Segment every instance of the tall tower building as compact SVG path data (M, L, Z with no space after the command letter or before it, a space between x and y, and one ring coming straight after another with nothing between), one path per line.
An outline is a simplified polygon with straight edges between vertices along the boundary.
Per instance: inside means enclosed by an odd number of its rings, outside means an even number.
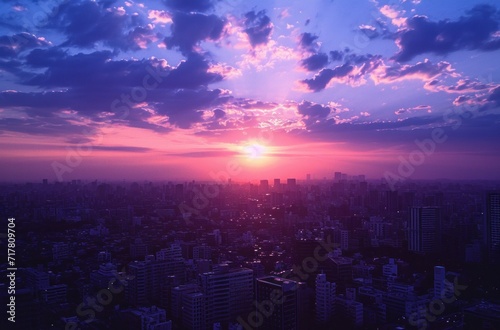
M316 278L316 300L315 304L316 308L316 320L323 324L330 320L334 313L335 300L336 288L336 284L332 282L328 282L326 278L326 274L318 274Z
M440 209L435 207L415 207L411 209L410 215L410 219L408 227L408 250L414 252L424 254L435 253L439 247L440 231Z
M205 297L205 316L207 327L212 328L214 323L219 322L228 323L236 320L239 315L248 315L252 310L253 286L253 270L245 268L230 269L228 265L220 265L217 271L200 274L198 280L201 291Z
M305 283L273 276L257 279L256 286L256 312L260 316L261 326L257 326L258 329L269 330L300 329L304 328L304 318L307 304L307 300L305 296Z
M202 330L206 329L205 310L205 298L203 294L199 292L191 292L193 293L188 293L183 296L183 305L182 310L183 314L182 316L183 324L186 329L198 330Z
M496 264L500 263L500 192L492 192L487 194L486 205L486 237L487 243L488 259L491 264Z
M445 278L446 272L445 267L441 266L435 266L434 269L434 298L440 299L444 293L445 287Z
M342 178L342 173L340 172L334 172L334 180L335 182L339 182Z
M267 193L269 190L269 184L268 180L263 179L265 180L260 180L259 192L262 193Z

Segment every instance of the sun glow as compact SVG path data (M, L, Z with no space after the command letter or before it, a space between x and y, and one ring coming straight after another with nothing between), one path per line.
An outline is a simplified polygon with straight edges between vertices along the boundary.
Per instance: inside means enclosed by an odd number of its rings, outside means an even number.
M257 144L253 144L249 145L244 148L244 152L249 159L257 159L261 158L265 155L266 151L266 149L263 145Z

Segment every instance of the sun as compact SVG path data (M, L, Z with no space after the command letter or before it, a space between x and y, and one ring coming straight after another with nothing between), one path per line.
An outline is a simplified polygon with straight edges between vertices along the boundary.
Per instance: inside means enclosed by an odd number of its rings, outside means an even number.
M257 144L252 144L250 145L249 145L244 148L245 153L249 159L258 159L263 157L266 151L266 149L263 145Z

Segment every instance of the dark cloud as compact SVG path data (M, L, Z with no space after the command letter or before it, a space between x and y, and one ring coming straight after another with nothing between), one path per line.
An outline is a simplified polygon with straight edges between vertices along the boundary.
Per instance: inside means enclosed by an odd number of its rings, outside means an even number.
M162 86L166 88L175 88L194 89L202 86L206 86L212 83L222 81L224 77L219 73L209 72L209 63L200 54L192 54L188 56L187 60L182 62L178 67L171 71L169 76L166 77L162 83Z
M115 49L126 50L136 50L140 49L142 44L151 42L157 36L147 27L140 27L139 15L129 15L122 9L110 7L113 2L108 1L100 2L82 0L84 1L69 1L62 4L55 10L56 14L48 26L60 30L67 36L67 40L61 45L66 46L74 46L84 48L94 48L98 42L102 42L106 45Z
M27 64L38 68L47 67L45 72L37 75L24 83L44 87L76 87L98 92L103 89L131 87L142 86L144 78L153 67L163 76L161 84L162 88L197 88L222 80L223 76L218 73L209 72L209 63L200 55L194 53L188 56L187 60L183 61L176 67L162 67L161 61L156 59L130 60L112 60L113 54L109 51L100 51L87 54L80 54L70 55L56 48L33 50L27 57Z
M433 53L441 55L447 54L454 51L465 49L470 49L495 50L500 48L500 41L497 39L492 39L492 34L499 30L499 13L495 8L489 5L479 5L468 11L466 16L462 16L456 21L443 20L438 22L433 22L424 16L417 16L407 19L407 28L398 32L396 41L401 50L393 57L400 62L406 62L418 55L426 53Z
M228 101L228 97L224 96L221 90L216 89L217 90L184 90L170 91L166 93L162 92L162 96L158 98L158 102L154 102L154 107L160 115L168 115L170 123L181 128L189 128L193 124L197 122L202 122L203 110L210 110L218 107Z
M26 65L43 72L23 81L25 84L37 86L46 89L64 88L60 91L22 93L20 92L0 92L0 107L17 111L28 117L26 127L34 127L38 123L43 126L47 123L37 119L44 118L49 122L60 123L61 109L76 111L73 118L89 118L95 122L118 123L163 132L171 130L165 123L188 129L193 123L202 122L202 110L211 110L224 103L228 96L220 90L209 90L207 86L224 78L220 73L209 72L210 64L202 55L192 53L176 67L167 66L165 62L157 59L129 60L112 60L113 54L109 51L98 51L86 54L81 53L72 55L56 47L45 49L34 49L26 57ZM148 85L160 79L154 88L133 94L144 86L144 80L148 77ZM152 124L151 117L158 114L167 116L162 124ZM219 109L214 115L223 117L224 112ZM72 127L77 131L82 129L76 127ZM128 110L116 110L124 107ZM156 114L151 113L152 108Z
M327 65L328 63L328 55L324 53L317 53L319 54L314 54L305 59L301 61L301 66L307 70L310 71L315 71L321 69Z
M92 126L81 124L83 125L76 126L66 119L54 117L50 118L42 118L0 118L0 132L6 131L30 134L35 135L57 137L63 137L69 139L81 135L85 132L91 130Z
M240 155L241 153L234 151L225 150L221 149L211 149L213 150L199 151L190 152L182 153L172 153L167 155L169 156L190 157L195 158L216 157L232 157Z
M329 114L332 110L330 107L319 104L315 104L307 101L302 101L297 107L298 111L303 117L304 122L309 130L312 124L313 125L318 122L324 121Z
M213 8L214 2L213 0L163 0L166 6L171 9L186 12L205 12Z
M431 61L427 60L420 62L414 65L396 65L391 67L385 68L385 72L382 76L378 77L381 81L386 82L390 82L395 81L400 79L411 78L415 78L424 80L431 79L452 69L450 63L442 61L434 65Z
M346 55L345 54L344 60L346 63L353 64L357 64L355 65L366 63L371 61L374 60L382 59L383 58L379 55L373 55L371 54L359 55L353 53Z
M93 149L97 150L106 151L126 152L137 153L143 153L153 150L150 148L142 147L122 146L93 146Z
M330 51L330 53L329 53L331 61L342 61L344 54L342 51Z
M173 23L171 27L171 36L165 38L165 43L168 49L177 48L185 55L192 53L194 49L201 41L208 40L216 41L220 39L223 33L226 22L225 20L215 15L208 15L197 13L185 13L179 12L172 16Z
M212 112L214 112L213 118L216 120L219 119L224 118L226 114L226 112L220 109L216 109Z
M301 48L308 51L315 52L317 51L318 45L316 41L319 37L310 33L303 33L300 35L299 44L300 48Z
M25 32L9 36L5 35L0 37L0 58L11 58L15 57L22 52L33 48L50 46L49 42L42 38L39 38L34 35Z
M326 86L333 78L338 77L344 77L348 75L352 71L354 67L348 64L344 64L333 69L323 69L311 79L307 79L300 81L306 85L309 90L316 92L323 90Z
M270 18L266 14L265 10L263 10L258 12L252 11L246 13L244 22L245 28L244 32L246 33L252 46L255 47L262 44L266 44L270 40L270 36L273 30L273 25Z
M324 118L329 114L331 110L330 107L325 106L318 104L314 104L308 101L302 101L298 106L297 108L300 114L304 116L307 116L317 118Z
M500 87L496 87L491 93L488 98L488 100L494 102L496 107L500 106Z

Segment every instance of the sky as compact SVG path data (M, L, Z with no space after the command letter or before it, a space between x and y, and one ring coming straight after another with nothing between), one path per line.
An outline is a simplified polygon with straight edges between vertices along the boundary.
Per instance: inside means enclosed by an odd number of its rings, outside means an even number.
M313 0L309 1L261 0L166 0L160 1L66 0L3 0L0 4L0 181L37 180L61 181L76 180L170 180L185 179L235 181L281 178L331 178L336 171L394 183L417 179L500 179L500 5L497 1L417 0Z

